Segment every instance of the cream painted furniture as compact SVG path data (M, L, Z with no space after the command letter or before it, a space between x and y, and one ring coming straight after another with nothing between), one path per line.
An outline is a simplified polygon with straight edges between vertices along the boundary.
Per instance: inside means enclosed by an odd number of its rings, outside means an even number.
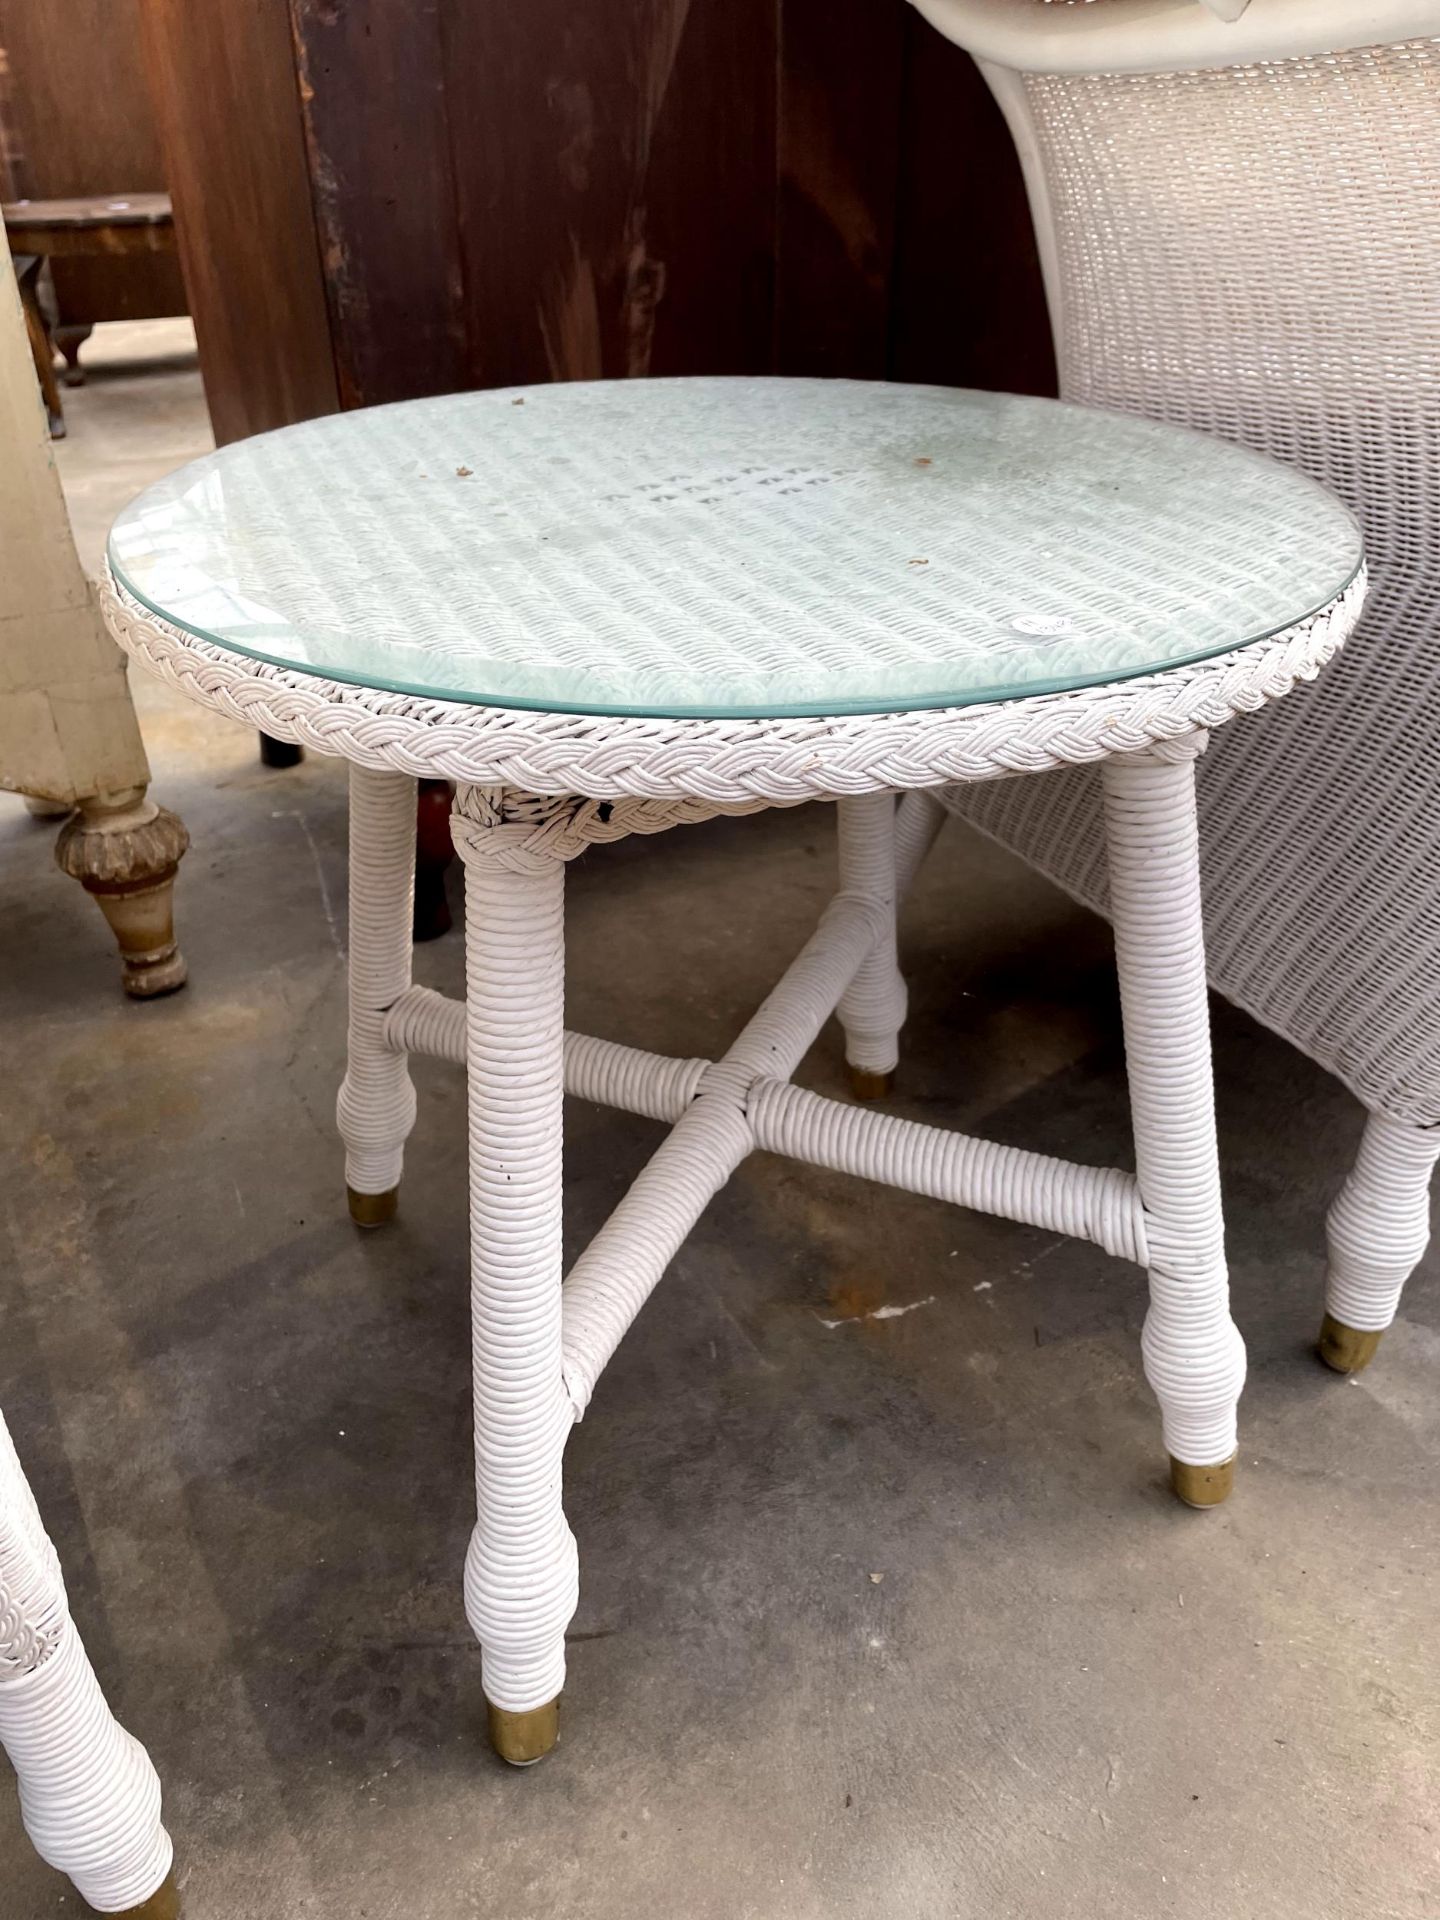
M1192 772L1209 731L1310 679L1351 629L1365 588L1358 528L1314 483L1245 451L1154 424L995 395L835 382L702 379L583 385L458 396L319 420L228 447L142 494L112 530L105 617L127 651L202 704L351 763L349 1064L337 1106L353 1217L370 1226L393 1214L415 1102L407 1055L435 1054L467 1065L477 1519L464 1576L497 1750L523 1764L552 1744L578 1566L561 1502L561 1454L610 1356L711 1197L757 1147L1085 1238L1149 1270L1143 1353L1180 1497L1207 1506L1229 1491L1244 1354L1228 1305L1214 1133ZM863 1088L893 1069L906 1000L895 954L894 904L928 843L936 812L896 791L1022 776L1072 762L1101 765L1139 1173L1078 1166L819 1097L791 1077L833 1010ZM840 890L780 983L721 1060L673 1059L562 1029L564 864L594 842L819 798L838 799ZM671 1123L668 1137L561 1286L561 1108L563 1090ZM410 982L416 776L455 780L454 840L466 866L466 997L453 1002Z
M1364 525L1374 580L1364 637L1309 702L1282 705L1212 753L1198 773L1210 980L1220 992L1334 1072L1370 1111L1356 1161L1329 1213L1326 1309L1318 1350L1341 1373L1368 1364L1429 1238L1431 1176L1440 1149L1440 293L1440 0L1251 0L1228 25L1191 0L1095 0L1081 7L1026 0L916 0L935 25L975 54L1007 117L1027 174L1066 399L1204 428L1296 464L1347 500ZM1006 788L956 790L946 802L1097 909L1108 904L1099 783L1081 773Z
M0 786L25 795L37 816L67 816L55 851L58 864L94 896L119 945L125 991L136 998L155 997L183 986L186 968L173 934L172 882L189 840L182 822L148 798L149 770L128 686L124 656L114 647L99 617L93 585L80 567L50 446L46 413L37 387L10 254L0 240Z
M99 1913L129 1915L134 1920L173 1920L180 1908L172 1872L173 1847L161 1821L161 1786L145 1749L116 1722L108 1707L69 1611L61 1570L4 1421L0 1415L0 1739L16 1770L24 1825L42 1858L70 1876L81 1895Z

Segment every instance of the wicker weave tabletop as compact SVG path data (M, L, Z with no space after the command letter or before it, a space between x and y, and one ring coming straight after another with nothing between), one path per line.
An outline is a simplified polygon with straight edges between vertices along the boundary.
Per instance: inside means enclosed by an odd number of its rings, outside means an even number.
M461 395L327 418L228 447L150 488L115 523L109 555L119 585L169 622L219 647L327 679L425 697L554 712L707 717L826 715L948 707L1110 682L1211 656L1291 627L1340 595L1360 567L1360 536L1345 509L1303 476L1220 442L1142 420L992 394L845 381L693 379L570 385Z

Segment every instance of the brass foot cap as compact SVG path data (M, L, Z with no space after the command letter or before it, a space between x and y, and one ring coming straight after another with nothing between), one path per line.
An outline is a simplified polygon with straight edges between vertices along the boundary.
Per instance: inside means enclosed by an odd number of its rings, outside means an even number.
M398 1186L377 1194L361 1193L347 1186L347 1198L350 1216L353 1222L361 1228L372 1229L387 1223L395 1217L398 1209Z
M487 1702L489 1737L496 1753L510 1765L520 1767L532 1765L549 1753L558 1740L558 1697L541 1707L521 1712L507 1711Z
M181 1910L178 1890L172 1870L152 1895L140 1905L113 1916L110 1920L177 1920Z
M846 1063L852 1093L856 1099L864 1101L887 1099L893 1094L896 1078L895 1069L879 1072Z
M1170 1473L1172 1490L1179 1499L1192 1508L1205 1509L1219 1505L1227 1499L1233 1489L1235 1456L1217 1465L1199 1466L1181 1461L1170 1456Z
M1382 1330L1363 1331L1351 1328L1327 1313L1324 1317L1317 1346L1319 1357L1326 1365L1338 1373L1353 1374L1362 1371L1374 1358L1382 1337Z

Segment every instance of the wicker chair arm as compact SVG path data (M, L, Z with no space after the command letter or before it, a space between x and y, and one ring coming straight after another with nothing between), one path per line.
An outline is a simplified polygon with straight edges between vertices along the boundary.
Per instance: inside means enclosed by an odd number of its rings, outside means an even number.
M913 0L920 12L943 34L981 60L1023 71L1059 74L1173 71L1230 66L1402 41L1440 33L1440 0L1252 0L1237 11L1237 0L1092 0L1092 4L1035 4L1035 0Z

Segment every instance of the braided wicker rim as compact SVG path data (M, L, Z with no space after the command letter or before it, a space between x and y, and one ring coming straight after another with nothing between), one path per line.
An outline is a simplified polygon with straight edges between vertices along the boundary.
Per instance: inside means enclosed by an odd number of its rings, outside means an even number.
M99 594L106 625L126 653L193 700L265 733L366 767L533 793L784 804L810 799L1000 778L1141 751L1157 753L1288 693L1297 682L1311 680L1349 636L1367 590L1364 568L1331 605L1281 633L1205 661L1089 689L965 707L836 718L689 720L549 714L423 699L338 683L253 661L197 639L155 615L121 587L107 568Z

